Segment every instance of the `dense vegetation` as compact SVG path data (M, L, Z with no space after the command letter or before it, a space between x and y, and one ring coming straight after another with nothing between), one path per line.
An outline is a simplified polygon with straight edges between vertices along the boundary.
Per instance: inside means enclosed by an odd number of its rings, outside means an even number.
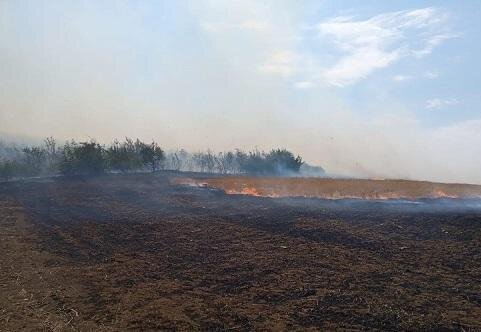
M127 138L123 141L116 140L111 144L107 146L102 145L93 140L85 142L68 141L63 146L59 146L54 138L47 138L40 146L26 146L21 148L0 143L0 178L6 180L17 177L28 177L63 174L68 176L83 175L95 175L110 172L131 172L164 170L193 171L227 174L291 175L296 174L304 164L301 157L295 156L289 151L285 149L276 149L266 152L256 150L247 152L238 150L215 153L209 150L202 152L190 153L182 149L166 153L156 142L148 143Z

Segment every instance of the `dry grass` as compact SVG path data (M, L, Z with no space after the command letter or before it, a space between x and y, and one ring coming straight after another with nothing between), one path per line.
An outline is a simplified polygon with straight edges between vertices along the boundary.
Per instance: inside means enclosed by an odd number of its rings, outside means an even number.
M411 199L422 198L466 198L481 197L481 186L477 185L436 183L419 181L399 180L375 180L351 179L305 178L290 178L234 176L232 177L224 177L201 179L186 179L176 180L182 183L195 183L221 189L230 194L248 194L256 196L281 197L294 196L328 198L394 199L399 198Z

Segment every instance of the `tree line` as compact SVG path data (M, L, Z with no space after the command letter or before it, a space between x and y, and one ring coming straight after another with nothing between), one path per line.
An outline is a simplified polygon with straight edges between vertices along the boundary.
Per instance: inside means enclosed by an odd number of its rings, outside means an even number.
M84 142L68 141L60 146L54 138L50 137L38 146L27 146L20 148L0 143L0 177L6 180L18 177L30 177L52 175L64 175L68 176L91 175L120 172L124 173L131 172L166 170L204 172L211 173L234 174L279 175L289 175L298 173L303 163L302 158L285 149L274 149L268 152L254 150L246 152L238 149L229 151L215 153L210 150L200 152L190 153L183 149L166 152L156 142L146 143L138 139L134 140L129 138L122 141L116 140L111 145L102 145L94 140Z

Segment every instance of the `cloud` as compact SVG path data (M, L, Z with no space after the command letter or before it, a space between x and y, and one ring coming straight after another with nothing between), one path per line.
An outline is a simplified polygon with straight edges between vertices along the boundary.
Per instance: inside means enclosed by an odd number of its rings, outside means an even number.
M458 35L456 34L438 34L440 35L435 35L425 40L425 47L421 49L412 51L412 54L418 58L431 54L435 47L436 47L441 44L446 40L458 37Z
M435 79L439 78L439 73L436 71L428 71L424 73L424 77L428 79Z
M247 20L243 22L237 27L244 29L251 30L259 32L263 32L268 31L269 27L269 26L266 22L254 20Z
M458 99L454 98L440 99L442 98L434 98L426 101L426 108L429 109L441 109L450 106L456 105L460 103Z
M408 75L395 75L392 77L393 81L397 82L401 82L409 80L413 78L412 76Z
M378 15L366 20L356 20L351 17L337 17L320 23L318 27L321 38L331 42L341 54L341 58L331 66L325 69L322 75L326 84L343 87L355 83L371 74L376 70L386 67L406 57L411 56L421 57L431 53L435 47L455 35L445 32L444 24L449 16L437 8L427 8L408 11L389 12Z
M287 77L292 75L296 69L296 62L299 60L297 55L293 52L287 51L278 51L271 54L267 62L259 66L259 71L267 73L276 74Z
M399 74L392 76L392 80L396 82L402 82L411 80L416 79L428 79L433 80L439 78L439 73L435 71L426 71L426 72L420 75L411 75Z
M216 3L210 10L203 9L200 19L200 27L216 39L219 45L233 45L228 48L239 49L228 56L238 58L239 53L248 51L247 57L251 63L245 63L263 74L276 76L289 81L295 87L299 86L293 82L309 81L313 85L318 85L343 87L354 84L383 68L390 66L404 58L411 57L420 58L429 54L439 45L455 36L447 26L449 15L443 10L431 7L418 9L384 13L365 19L342 16L331 18L307 28L302 15L296 15L296 10L289 6L270 6L252 1L235 2L235 11L228 5ZM399 81L407 80L398 76L392 79ZM306 40L311 45L305 48Z
M311 82L307 81L300 81L302 82L298 82L294 83L294 87L298 88L299 89L308 89L314 86L315 85Z
M341 87L353 84L366 77L376 69L385 67L396 61L400 57L397 52L388 53L375 48L364 47L366 48L360 48L343 58L331 68L323 72L323 80L330 85Z
M219 33L237 30L252 31L258 33L264 33L269 31L270 27L268 23L263 21L251 19L235 23L213 22L209 21L201 22L200 27L206 31L215 33Z

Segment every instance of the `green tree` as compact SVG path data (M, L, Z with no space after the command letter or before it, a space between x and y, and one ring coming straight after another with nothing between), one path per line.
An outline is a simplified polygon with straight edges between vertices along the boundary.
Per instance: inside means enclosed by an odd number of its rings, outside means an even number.
M92 140L93 141L76 143L75 141L67 142L64 146L62 153L62 158L60 168L61 173L65 175L97 175L105 172L107 164L106 162L105 151L101 145Z
M153 141L152 143L148 145L143 143L141 145L141 149L140 151L142 159L144 165L148 165L151 169L152 172L158 170L163 164L165 157L164 151L159 147L157 143Z
M298 173L303 162L300 156L295 157L291 152L285 149L274 149L269 152L265 157L267 164L267 168L269 173L276 174L294 173Z
M130 171L141 168L143 164L142 158L139 147L132 139L126 138L124 142L120 143L119 141L115 140L111 146L106 150L106 153L108 161L108 165L110 169L117 170L124 172Z

